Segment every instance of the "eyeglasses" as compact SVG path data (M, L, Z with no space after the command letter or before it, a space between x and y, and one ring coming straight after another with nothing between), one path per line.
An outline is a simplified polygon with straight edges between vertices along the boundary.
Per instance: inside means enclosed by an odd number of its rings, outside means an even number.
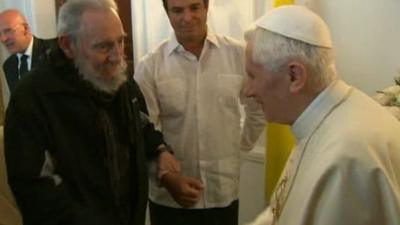
M92 48L99 53L106 54L113 50L116 47L124 49L125 37L126 39L125 35L121 37L114 41L105 41L93 44Z
M4 34L4 36L9 37L13 35L17 29L18 26L23 24L19 24L17 25L16 25L13 27L6 28L1 31L0 32L0 39Z

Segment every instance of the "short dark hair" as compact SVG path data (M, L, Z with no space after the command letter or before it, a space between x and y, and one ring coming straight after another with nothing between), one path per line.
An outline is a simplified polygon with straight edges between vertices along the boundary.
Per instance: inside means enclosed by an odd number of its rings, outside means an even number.
M168 0L162 0L164 8L168 14ZM209 0L203 0L204 5L207 7L208 7Z

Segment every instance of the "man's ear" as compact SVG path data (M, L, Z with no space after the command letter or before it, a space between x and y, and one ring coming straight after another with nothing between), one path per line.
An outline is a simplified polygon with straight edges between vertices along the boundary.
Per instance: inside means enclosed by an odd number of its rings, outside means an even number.
M306 82L308 78L308 74L305 65L297 61L293 61L288 64L288 70L289 68L288 74L290 78L290 82L289 91L292 93L297 93L304 89L305 85L306 87Z
M65 55L69 58L73 58L74 56L74 47L72 42L73 42L70 37L66 36L62 36L58 37L58 43L60 47L63 51Z

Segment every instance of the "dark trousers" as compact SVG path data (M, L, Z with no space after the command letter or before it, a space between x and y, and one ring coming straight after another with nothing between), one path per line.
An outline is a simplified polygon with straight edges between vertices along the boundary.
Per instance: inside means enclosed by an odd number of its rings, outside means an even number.
M239 203L238 200L234 200L229 206L221 208L195 209L186 209L166 207L155 203L149 200L150 217L151 225L238 225L238 207Z

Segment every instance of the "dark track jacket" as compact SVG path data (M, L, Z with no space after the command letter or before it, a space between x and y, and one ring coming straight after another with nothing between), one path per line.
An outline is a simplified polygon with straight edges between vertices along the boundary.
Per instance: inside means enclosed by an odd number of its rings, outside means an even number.
M58 225L62 224L75 225L115 225L122 224L115 206L110 184L110 179L104 159L105 143L104 138L97 129L96 120L100 108L110 111L114 120L118 125L122 141L133 136L134 144L129 147L133 190L131 196L132 211L130 224L141 225L145 222L145 211L148 194L148 182L146 160L157 156L157 147L163 143L162 134L155 130L151 123L144 123L139 111L147 113L143 96L133 79L124 85L109 104L99 104L93 100L79 81L77 72L72 63L67 60L59 48L50 54L40 65L30 72L30 76L20 81L12 96L6 113L5 128L5 153L9 183L22 214L25 225ZM131 115L120 116L121 91L129 91L129 104L133 104Z

